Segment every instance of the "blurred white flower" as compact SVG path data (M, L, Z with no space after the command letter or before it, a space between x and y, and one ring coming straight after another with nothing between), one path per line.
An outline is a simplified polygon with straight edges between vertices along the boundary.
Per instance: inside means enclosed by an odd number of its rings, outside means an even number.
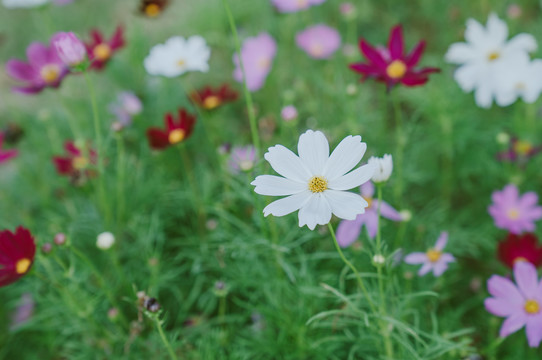
M392 156L386 153L382 158L376 157L372 157L368 160L368 164L373 165L375 169L374 176L373 174L372 181L378 183L384 182L388 180L391 175L393 169L393 165Z
M103 250L107 250L113 246L115 242L115 239L114 235L110 232L103 232L97 236L97 242L96 244L99 249Z
M164 44L158 44L151 49L150 54L144 59L144 66L147 72L152 75L160 75L168 77L175 77L189 71L196 71L207 72L209 68L208 63L211 51L204 39L200 36L193 36L187 39L179 36L169 38Z
M332 213L341 219L354 220L358 214L364 213L369 204L360 195L346 191L367 182L372 176L374 172L373 165L368 164L351 171L361 160L366 150L366 143L361 142L361 136L349 136L343 139L330 156L328 142L324 134L319 131L308 130L300 136L298 144L299 157L282 145L270 147L264 157L271 165L274 170L283 177L268 175L260 175L250 184L256 186L255 192L262 195L277 196L288 196L271 203L263 211L265 216L271 214L275 216L283 216L298 210L299 226L307 225L312 231L317 225L324 225L329 223Z
M500 64L495 78L497 84L495 101L500 106L506 106L510 105L516 101L518 97L522 98L525 103L532 103L536 101L542 91L542 60L538 59L531 61L527 58L518 61L511 70L506 64Z
M375 265L384 265L386 260L384 256L380 254L375 254L377 255L374 255L372 260Z
M497 82L497 74L504 71L515 72L522 61L528 61L530 52L536 51L537 45L536 40L532 35L524 33L517 35L508 41L508 26L493 13L489 17L485 28L479 23L473 19L468 19L465 34L466 42L452 44L445 55L446 62L462 65L454 72L454 77L464 92L475 91L475 100L477 105L484 108L489 108L497 92L501 90L503 85Z
M49 0L3 0L2 2L5 7L8 8L28 8L40 6L45 4L49 2Z

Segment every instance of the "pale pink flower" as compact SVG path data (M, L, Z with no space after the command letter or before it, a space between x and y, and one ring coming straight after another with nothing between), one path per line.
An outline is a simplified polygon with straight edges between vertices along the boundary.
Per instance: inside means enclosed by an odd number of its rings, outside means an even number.
M418 273L419 276L423 276L432 270L435 277L441 276L448 267L448 264L455 261L454 256L449 253L443 253L443 250L446 245L448 238L448 232L442 232L439 237L434 247L429 249L425 252L415 252L410 254L405 257L404 261L409 264L423 264Z
M337 30L328 26L320 24L312 26L296 34L296 44L311 57L317 59L327 59L338 49L341 43L341 39Z
M488 209L489 213L493 218L497 227L508 231L515 234L520 234L523 232L533 232L535 229L535 221L542 219L542 207L538 206L538 195L534 192L528 192L520 196L518 188L514 184L509 184L501 191L497 191L493 192L492 197L493 202Z

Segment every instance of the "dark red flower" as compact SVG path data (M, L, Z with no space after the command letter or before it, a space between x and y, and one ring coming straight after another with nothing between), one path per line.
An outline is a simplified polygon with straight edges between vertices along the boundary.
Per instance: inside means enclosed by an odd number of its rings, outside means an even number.
M57 156L53 157L53 162L57 170L60 175L70 176L74 182L79 182L81 179L95 176L95 171L91 170L91 165L96 165L97 161L97 155L95 151L89 148L83 151L79 148L71 141L67 141L64 146L67 156Z
M517 261L526 261L530 262L536 266L542 265L542 247L538 247L538 240L535 234L526 233L528 234L518 235L509 233L506 239L498 244L498 256L499 260L509 267L512 268Z
M14 234L8 230L0 231L0 287L10 284L16 281L29 271L33 263L36 250L34 239L28 230L19 226Z
M89 58L91 62L91 68L98 70L102 69L115 52L119 49L123 47L125 43L123 33L123 28L119 25L109 41L106 41L100 31L95 29L91 31L92 42L85 44Z
M12 158L16 156L17 156L17 150L2 150L2 148L4 137L4 133L0 132L0 164L7 161Z
M395 85L400 83L406 86L416 86L425 84L428 80L429 74L441 71L437 68L432 67L415 70L415 68L419 62L424 51L425 45L425 41L420 41L409 54L404 54L404 42L401 25L397 25L391 31L388 43L388 48L374 48L362 38L359 45L362 53L368 61L367 63L356 63L348 66L353 70L363 75L362 80L369 78L373 78L377 81L386 83L389 90Z
M164 10L169 3L169 0L141 0L139 9L140 13L150 18L158 17Z
M541 151L542 151L542 145L534 145L530 142L525 140L521 140L516 137L512 137L510 141L510 146L508 150L501 152L497 154L497 160L504 161L517 162L524 165L527 161L529 159Z
M166 113L164 120L166 128L165 130L154 127L147 129L147 135L151 148L158 150L163 149L181 142L187 139L192 133L197 116L188 114L184 108L178 109L178 119L175 119L171 113Z
M204 109L209 110L215 109L224 103L229 102L235 101L238 97L238 93L234 90L230 88L228 84L224 84L219 88L214 89L209 86L207 86L197 91L193 91L190 95L190 99L198 106Z

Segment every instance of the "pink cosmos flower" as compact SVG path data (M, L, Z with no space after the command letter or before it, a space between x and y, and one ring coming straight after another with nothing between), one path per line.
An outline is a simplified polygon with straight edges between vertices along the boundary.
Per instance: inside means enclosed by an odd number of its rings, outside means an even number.
M326 1L324 0L271 0L272 3L280 13L290 13L295 12L309 8L311 6L318 5Z
M59 32L53 36L51 42L56 50L61 60L68 66L75 66L83 62L86 58L86 50L85 46L79 38L72 32Z
M16 156L17 154L17 150L11 149L13 150L5 150L3 151L1 150L3 142L4 136L4 135L1 131L0 134L0 164L1 164Z
M255 163L256 159L255 149L253 145L249 145L244 147L235 147L231 150L230 159L228 163L230 171L235 174L237 174L242 171L248 171L252 169Z
M317 59L327 59L338 49L341 43L341 39L337 30L322 24L312 26L296 34L296 44L311 57Z
M241 56L246 77L247 88L251 91L257 91L264 85L266 78L271 69L272 62L276 54L277 48L275 40L267 33L260 33L259 36L248 38L244 41L241 50ZM234 54L233 59L236 68L233 74L234 79L239 82L243 82L243 73L240 66L238 54Z
M419 276L423 276L432 270L435 277L441 276L448 267L448 263L456 261L455 260L454 256L449 253L444 253L442 252L448 240L448 233L442 231L434 247L427 250L425 253L421 252L415 252L408 255L404 259L407 264L423 264L418 273Z
M518 188L514 184L509 184L501 191L497 191L493 192L492 197L493 202L488 209L489 213L494 219L496 227L507 230L512 233L517 234L524 232L533 232L535 229L535 221L539 220L542 216L542 207L537 205L538 197L535 192L528 192L520 196Z
M374 184L370 181L360 186L362 196L370 205L365 209L365 213L357 215L356 219L352 220L342 220L338 227L336 236L338 244L342 247L348 247L358 238L362 228L365 224L369 236L372 240L376 236L378 225L378 208L379 204L378 199L373 199L374 193ZM395 221L403 221L402 217L399 212L398 212L386 202L382 201L380 204L380 211L382 217Z
M294 120L298 117L298 112L295 106L291 105L289 105L284 107L283 107L281 111L281 116L284 121L288 122Z
M16 309L11 318L11 322L9 327L10 331L13 331L20 327L30 320L33 315L35 306L35 302L33 298L31 293L23 293Z
M535 266L529 262L524 261L515 263L513 271L516 285L509 279L498 275L494 275L487 281L488 291L492 297L487 298L484 303L487 311L494 315L506 318L502 325L499 333L500 337L505 337L519 330L525 326L527 339L530 347L538 347L542 339L542 283L538 283L538 276Z
M26 52L29 63L14 59L9 60L6 65L6 72L13 78L27 84L22 87L13 87L13 91L25 94L33 94L41 92L46 87L52 87L57 88L60 84L63 78L67 75L69 71L67 67L60 58L52 45L49 47L41 43L35 42L28 47Z
M132 124L132 117L141 113L142 109L142 103L140 99L132 92L125 91L120 93L117 97L117 99L114 103L110 104L109 109L112 114L116 116L117 120L112 127L119 130L128 126Z

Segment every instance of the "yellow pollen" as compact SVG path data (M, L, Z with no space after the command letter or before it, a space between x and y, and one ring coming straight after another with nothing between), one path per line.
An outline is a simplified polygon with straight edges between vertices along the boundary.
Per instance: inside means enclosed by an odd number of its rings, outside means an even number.
M527 141L520 141L522 140L518 141L514 144L514 148L515 152L521 155L526 155L530 152L532 151L533 147L531 143Z
M150 4L145 7L145 14L150 17L155 17L160 14L161 10L159 6L156 4Z
M511 208L513 209L508 210L507 214L509 218L509 219L514 220L518 219L520 216L520 212L515 208Z
M253 162L249 160L244 160L239 163L239 168L244 171L248 171L252 169L253 165Z
M77 156L72 159L72 165L76 170L80 170L84 168L88 165L88 159L82 156Z
M540 307L537 301L535 300L527 300L525 303L524 307L525 311L529 314L535 314L539 312L540 308Z
M386 69L386 72L389 77L393 79L398 79L404 76L407 70L405 63L400 60L395 60L389 64Z
M515 264L521 262L528 262L528 260L524 257L517 257L513 260L513 264Z
M104 43L100 43L102 44L97 45L93 50L94 57L99 60L102 61L109 59L111 55L111 50L110 46Z
M175 129L169 133L168 140L170 143L171 144L176 144L182 141L185 137L185 131L181 129Z
M203 106L207 109L210 110L215 108L221 104L221 99L217 96L212 95L212 96L207 97L203 102Z
M320 56L323 54L324 50L323 46L321 44L317 43L312 45L311 44L310 51L311 55L316 56Z
M327 181L324 177L320 176L314 176L309 180L308 189L314 193L320 193L326 190L327 188Z
M497 52L495 51L488 54L488 59L489 61L493 61L499 58L500 56L501 55Z
M48 84L54 83L58 78L60 73L60 70L58 66L53 64L50 64L43 66L40 71L40 74L43 80Z
M24 258L17 261L15 268L17 274L23 274L27 272L31 264L31 262L29 259L25 258Z
M438 261L440 258L442 254L441 251L439 251L435 249L430 249L426 252L427 258L428 256L429 261L434 262Z
M270 67L270 60L267 58L261 58L263 59L259 59L258 64L259 66L262 70L267 69Z
M517 82L519 83L516 83L515 87L516 89L521 91L522 90L526 90L526 86L525 83L521 82Z
M182 67L186 64L186 61L183 59L181 59L177 61L177 66Z
M366 208L371 208L373 201L373 199L371 198L364 198L368 203L368 207Z

